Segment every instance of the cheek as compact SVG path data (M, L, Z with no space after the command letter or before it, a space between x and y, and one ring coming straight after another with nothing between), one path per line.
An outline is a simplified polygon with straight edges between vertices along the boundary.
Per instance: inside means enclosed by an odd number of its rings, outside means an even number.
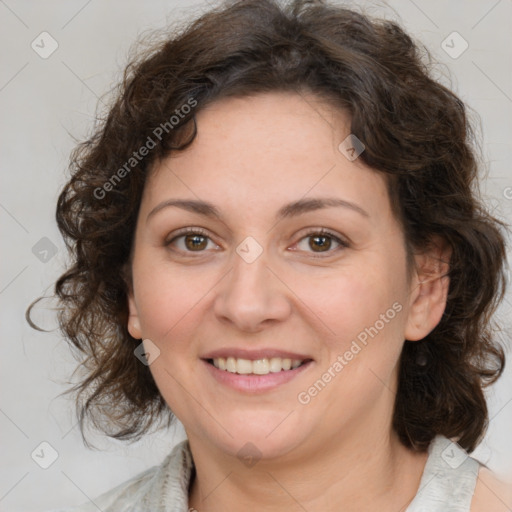
M134 264L134 280L137 303L137 308L144 337L154 338L158 341L165 342L176 333L182 331L191 317L194 317L194 312L200 310L203 306L203 302L208 299L208 292L214 287L215 281L214 277L207 272L193 271L182 271L165 264L146 266L142 260L139 265ZM141 271L137 272L140 267Z
M353 272L332 281L333 288L329 294L320 288L308 296L318 305L319 318L332 331L330 335L322 339L326 355L310 383L313 387L318 378L324 382L333 382L317 401L317 406L327 408L333 424L340 420L340 403L343 404L343 415L351 416L359 414L394 387L393 381L403 344L403 336L405 309L397 284L385 279L383 274L368 272L361 274Z
M307 303L329 330L334 343L355 338L362 332L376 324L379 331L391 331L390 327L395 323L395 333L401 317L398 310L403 310L404 290L401 277L382 270L378 271L368 266L358 270L355 266L348 269L344 269L338 273L320 281L311 282L307 279L302 280L301 290L297 293L307 298Z
M382 389L382 382L390 383L400 355L404 339L406 283L404 270L389 260L381 261L372 265L367 262L359 268L354 265L316 287L308 286L308 303L331 333L322 339L328 355L319 369L320 373L328 371L339 376L333 388L333 395L325 396L325 400L337 400L343 395L345 403L350 403L358 396L370 397L380 393Z

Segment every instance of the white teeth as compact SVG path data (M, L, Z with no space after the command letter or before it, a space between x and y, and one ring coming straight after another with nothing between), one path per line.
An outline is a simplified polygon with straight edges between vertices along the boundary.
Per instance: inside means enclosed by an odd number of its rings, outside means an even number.
M269 373L270 371L270 367L269 360L267 359L260 359L252 362L252 373L260 375L265 375Z
M236 372L240 374L248 374L252 373L252 363L250 360L244 359L237 359L236 362Z
M298 360L287 358L267 358L255 360L239 359L232 357L226 358L217 358L213 359L213 365L218 369L227 371L231 373L246 374L266 375L270 373L276 373L281 371L285 371L299 367L303 362L302 360Z
M282 370L282 366L281 362L282 362L281 358L271 358L269 362L270 370L270 372L276 373Z
M234 357L228 357L226 361L226 370L232 373L236 373L237 367L236 361Z

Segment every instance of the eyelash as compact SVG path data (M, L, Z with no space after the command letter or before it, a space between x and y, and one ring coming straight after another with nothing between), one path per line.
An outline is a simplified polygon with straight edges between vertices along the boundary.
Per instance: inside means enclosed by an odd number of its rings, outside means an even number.
M334 233L324 228L313 228L304 234L297 243L301 242L302 240L315 235L318 236L327 236L336 242L339 246L339 247L325 251L326 256L321 256L322 252L318 253L311 252L313 258L324 258L329 256L341 249L347 248L349 247L349 243L341 239ZM201 228L185 228L182 230L178 231L172 239L165 243L166 246L171 246L177 239L190 235L198 235L206 238L213 242L206 231ZM186 253L191 254L195 252L201 253L206 251L188 251L187 249ZM177 252L183 252L181 249Z

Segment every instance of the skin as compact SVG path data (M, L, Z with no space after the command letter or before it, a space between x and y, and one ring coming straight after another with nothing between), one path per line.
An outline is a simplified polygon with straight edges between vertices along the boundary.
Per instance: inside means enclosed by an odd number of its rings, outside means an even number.
M161 352L149 367L164 398L186 429L197 472L190 488L190 506L200 511L251 510L376 510L397 512L405 509L417 492L427 455L408 450L398 440L391 427L399 358L404 340L421 340L438 324L445 308L449 279L446 275L450 251L438 238L430 250L414 256L416 266L408 276L403 232L392 212L383 175L365 166L360 159L349 161L337 148L350 132L348 117L314 97L279 92L217 101L198 113L198 136L190 147L157 163L151 171L142 198L133 247L128 329L133 337L151 341ZM314 361L291 381L267 392L249 394L228 387L214 379L201 359L207 352L228 347L252 349L273 348L307 354ZM296 398L323 375L366 327L371 326L397 302L402 308L337 375L305 406ZM297 199L332 196L356 204L367 216L347 207L330 207L275 221L278 209ZM222 220L162 204L171 199L204 200L218 207ZM193 250L177 232L180 228L201 228L208 233L199 250ZM255 239L263 252L249 264L235 250L248 235ZM349 244L345 248L332 240L326 253L312 240L317 229L324 227ZM249 442L256 447L261 458L251 468L243 464L236 453Z

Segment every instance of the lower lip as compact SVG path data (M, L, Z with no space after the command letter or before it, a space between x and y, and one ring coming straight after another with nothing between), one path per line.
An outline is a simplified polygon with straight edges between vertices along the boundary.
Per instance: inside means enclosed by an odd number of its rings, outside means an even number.
M256 375L252 374L248 375L232 373L225 370L221 370L204 360L202 360L210 373L217 381L236 390L251 393L255 393L267 391L274 389L290 381L309 368L314 361L309 361L294 369L261 375Z

